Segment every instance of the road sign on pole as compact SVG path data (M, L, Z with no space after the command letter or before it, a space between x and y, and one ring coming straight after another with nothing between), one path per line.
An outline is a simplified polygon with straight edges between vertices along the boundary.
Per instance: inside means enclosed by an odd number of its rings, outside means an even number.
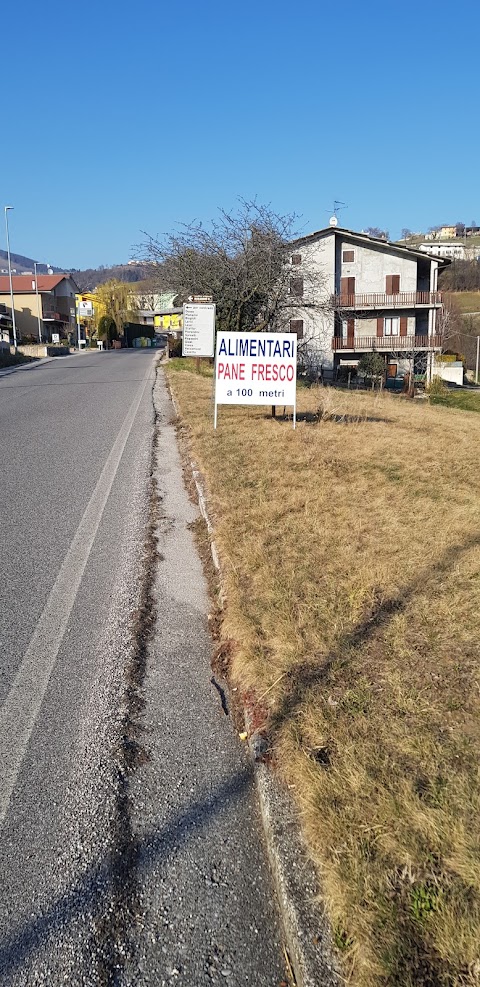
M215 316L215 304L197 304L185 303L183 307L182 355L194 357L214 357Z

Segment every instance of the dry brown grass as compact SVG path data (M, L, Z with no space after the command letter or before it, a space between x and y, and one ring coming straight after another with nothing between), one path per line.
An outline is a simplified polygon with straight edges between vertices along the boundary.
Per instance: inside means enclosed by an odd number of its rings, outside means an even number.
M268 409L220 408L218 432L212 429L211 381L187 372L171 371L171 382L189 430L193 454L206 478L226 586L222 636L235 641L231 672L241 691L263 697L274 754L285 779L294 787L311 851L319 869L338 947L343 951L347 973L355 987L471 986L480 984L480 804L479 752L480 512L480 418L476 414L409 402L397 397L317 389L299 391L300 422L295 432L287 421L272 421Z

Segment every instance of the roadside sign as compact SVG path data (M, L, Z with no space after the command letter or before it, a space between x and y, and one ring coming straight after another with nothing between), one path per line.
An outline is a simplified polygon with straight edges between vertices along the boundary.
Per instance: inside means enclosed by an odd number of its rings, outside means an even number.
M86 300L88 301L79 301L78 306L78 313L81 318L89 317L93 317L93 302Z
M215 304L195 304L185 303L183 307L182 355L194 357L213 357L214 353L215 309Z
M52 333L52 343L59 343L60 341L60 334L58 333Z
M218 404L261 405L276 405L293 406L294 410L293 424L295 428L296 408L296 363L297 337L295 333L256 332L218 332L217 337L215 368L215 413L214 428L217 423L217 408Z

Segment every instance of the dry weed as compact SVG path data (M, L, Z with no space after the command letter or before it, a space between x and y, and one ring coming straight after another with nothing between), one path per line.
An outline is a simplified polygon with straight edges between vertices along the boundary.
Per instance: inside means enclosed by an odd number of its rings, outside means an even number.
M268 409L219 408L219 430L212 431L211 382L180 371L171 380L190 432L194 454L207 479L227 590L222 635L237 642L230 671L238 688L261 698L268 710L272 743L284 776L295 789L311 852L319 868L337 942L353 984L359 987L438 985L471 987L480 984L480 783L478 759L480 745L478 644L480 629L480 417L389 396L316 389L299 391L299 423L295 432L287 420L271 420Z

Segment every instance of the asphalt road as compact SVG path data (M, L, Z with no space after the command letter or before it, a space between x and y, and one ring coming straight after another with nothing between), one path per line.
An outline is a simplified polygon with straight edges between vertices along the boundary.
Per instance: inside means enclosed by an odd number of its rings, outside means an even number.
M206 588L188 524L197 516L184 491L168 399L152 353L131 351L80 355L0 376L1 481L0 626L0 983L5 987L76 985L193 985L227 984L277 987L284 977L281 937L249 762L211 680ZM156 414L158 514L153 513L152 447ZM156 544L160 556L155 569L151 565Z

